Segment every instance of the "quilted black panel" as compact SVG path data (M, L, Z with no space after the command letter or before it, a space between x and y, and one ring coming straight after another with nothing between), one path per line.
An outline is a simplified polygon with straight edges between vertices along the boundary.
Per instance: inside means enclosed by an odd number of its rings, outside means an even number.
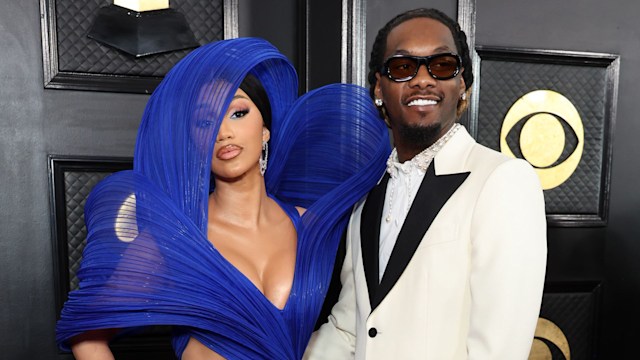
M553 293L544 293L540 317L550 320L560 328L567 339L571 351L570 355L572 359L587 359L594 358L594 353L596 350L596 345L595 332L597 319L596 317L599 291L591 292L575 292ZM552 359L557 360L564 360L564 357L558 348L552 345L550 341L548 344L553 356Z
M606 68L560 64L520 62L488 59L481 62L481 77L479 97L477 141L499 151L499 137L503 119L514 102L524 95L534 90L549 89L561 93L571 101L578 110L585 129L584 150L582 158L576 170L566 182L555 188L545 191L546 210L548 214L575 214L598 215L603 187L602 180L605 131L608 125L606 121ZM563 158L575 148L575 139L568 142Z
M137 59L90 39L86 36L90 29L97 11L100 7L112 4L110 0L87 0L83 1L65 0L55 0L56 17L58 60L59 71L112 75L163 76L174 65L190 51L184 50L148 56ZM183 14L191 28L197 41L202 44L222 39L224 34L223 13L223 0L171 0L170 6Z
M67 233L67 244L69 268L69 280L70 290L74 290L78 288L78 281L76 274L81 261L87 233L84 218L84 206L87 198L92 188L103 179L111 173L104 172L78 172L70 171L64 173L65 205Z

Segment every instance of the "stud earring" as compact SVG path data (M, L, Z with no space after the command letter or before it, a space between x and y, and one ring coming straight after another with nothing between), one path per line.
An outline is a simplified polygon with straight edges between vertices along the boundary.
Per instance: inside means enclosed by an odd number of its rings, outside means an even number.
M467 96L466 97L466 93L462 93L462 95L460 97L461 100L464 101L465 101Z
M374 101L375 105L378 107L382 107L383 105L383 100L379 98L376 98Z

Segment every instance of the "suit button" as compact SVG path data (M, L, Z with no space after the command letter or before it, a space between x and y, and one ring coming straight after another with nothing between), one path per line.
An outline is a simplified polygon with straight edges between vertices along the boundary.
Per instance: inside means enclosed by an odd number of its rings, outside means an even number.
M376 337L377 333L377 329L372 327L368 331L368 335L372 338Z

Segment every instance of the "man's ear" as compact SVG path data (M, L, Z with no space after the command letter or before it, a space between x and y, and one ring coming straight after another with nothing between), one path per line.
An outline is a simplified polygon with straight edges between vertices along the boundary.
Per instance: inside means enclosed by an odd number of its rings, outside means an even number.
M462 94L466 92L466 84L464 80L463 76L462 76L465 70L464 67L461 70L459 75L460 79L460 94Z
M380 82L381 76L379 72L376 72L375 77L376 75L376 83L374 89L374 94L376 98L384 100L382 96L382 92L380 86Z

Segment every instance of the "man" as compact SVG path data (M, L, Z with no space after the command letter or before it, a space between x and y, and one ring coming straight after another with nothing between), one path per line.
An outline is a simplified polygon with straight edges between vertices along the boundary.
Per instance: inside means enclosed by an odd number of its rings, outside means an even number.
M348 227L346 255L341 274L342 290L328 322L315 333L304 357L310 359L429 359L440 360L463 359L526 359L530 351L541 303L546 261L546 227L543 195L539 181L531 166L523 160L509 158L476 143L464 128L456 123L466 104L473 78L466 37L457 23L436 9L418 9L398 15L379 31L371 54L369 79L372 96L391 128L395 147L388 161L387 173L369 195L355 207Z

